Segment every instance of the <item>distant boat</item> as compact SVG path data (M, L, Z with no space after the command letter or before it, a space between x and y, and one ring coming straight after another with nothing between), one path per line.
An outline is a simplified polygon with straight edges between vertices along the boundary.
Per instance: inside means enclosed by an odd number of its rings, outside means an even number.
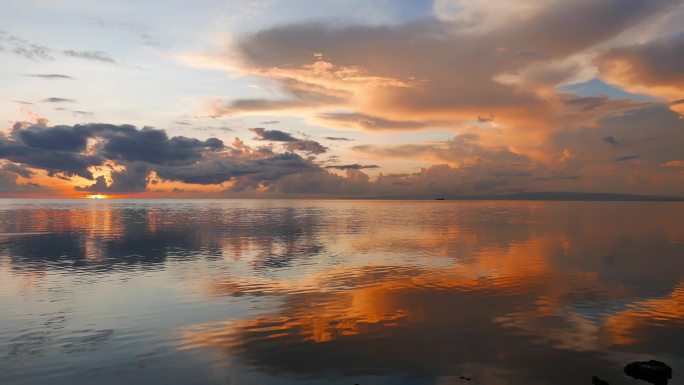
M434 199L436 200L445 200L445 198L441 197L437 198Z

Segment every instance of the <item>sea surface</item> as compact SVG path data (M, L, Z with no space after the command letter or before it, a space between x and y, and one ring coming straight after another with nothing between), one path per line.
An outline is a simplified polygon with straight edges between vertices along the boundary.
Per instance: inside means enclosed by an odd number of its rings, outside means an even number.
M674 368L673 384L684 384L684 202L411 201L245 200L22 200L0 199L0 384L76 385L81 384L338 384L383 385L516 384L590 384L594 374L614 384L639 384L622 373L624 365L634 360L659 359Z

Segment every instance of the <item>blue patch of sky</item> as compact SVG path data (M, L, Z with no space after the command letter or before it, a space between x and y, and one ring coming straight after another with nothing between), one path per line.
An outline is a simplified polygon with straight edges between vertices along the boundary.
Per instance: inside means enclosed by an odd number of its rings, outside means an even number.
M559 92L571 93L581 97L585 97L606 96L615 99L629 99L644 102L650 102L658 100L646 94L634 93L628 92L620 88L606 83L596 78L585 82L569 84L558 87Z

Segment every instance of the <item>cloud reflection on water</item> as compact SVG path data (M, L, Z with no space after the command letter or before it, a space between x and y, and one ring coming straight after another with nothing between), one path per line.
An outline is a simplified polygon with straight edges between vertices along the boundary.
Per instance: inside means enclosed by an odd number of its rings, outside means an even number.
M183 300L156 293L147 294L165 310L192 312L193 321L180 321L160 332L173 338L160 343L176 351L165 359L175 362L188 353L214 373L241 373L241 378L274 383L328 380L337 383L365 380L377 383L458 383L460 374L475 378L476 383L497 384L542 383L581 384L594 374L620 379L623 360L644 355L666 359L678 370L684 362L680 351L684 321L682 280L684 245L680 218L684 207L679 203L445 202L271 202L239 201L155 202L115 201L86 207L61 203L54 207L2 209L2 227L0 241L5 275L36 281L36 291L44 290L57 273L75 291L81 275L116 280L119 273L135 276L172 274L154 282L168 291L183 285L192 288L193 310ZM38 334L27 343L35 348L52 343L49 336ZM103 351L120 348L85 342L77 346ZM230 317L211 315L223 310L232 312ZM126 326L135 330L143 327L133 323ZM160 314L151 320L163 324Z

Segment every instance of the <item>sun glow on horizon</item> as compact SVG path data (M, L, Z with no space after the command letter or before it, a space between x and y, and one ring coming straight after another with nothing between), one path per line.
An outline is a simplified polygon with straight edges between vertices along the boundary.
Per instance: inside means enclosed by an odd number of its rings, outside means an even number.
M101 194L94 194L90 195L87 195L86 198L91 199L107 199L108 197L108 196Z

